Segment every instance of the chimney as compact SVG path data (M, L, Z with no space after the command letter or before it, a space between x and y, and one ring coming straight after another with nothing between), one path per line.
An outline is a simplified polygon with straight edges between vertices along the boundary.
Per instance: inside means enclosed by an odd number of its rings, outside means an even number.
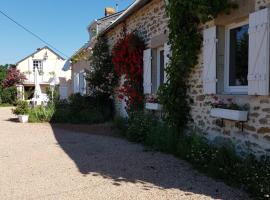
M106 7L105 10L105 15L106 17L116 13L116 10L114 8L110 7Z

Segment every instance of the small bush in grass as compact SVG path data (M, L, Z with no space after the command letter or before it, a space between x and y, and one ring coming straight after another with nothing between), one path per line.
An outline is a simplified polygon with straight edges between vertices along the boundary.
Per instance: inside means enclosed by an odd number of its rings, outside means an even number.
M242 158L237 155L233 145L225 143L226 144L217 146L206 139L195 131L190 133L183 133L179 134L165 123L159 121L152 115L140 112L130 114L130 119L125 123L120 123L116 124L122 129L122 135L126 137L133 142L138 142L159 151L173 154L182 159L189 161L194 167L212 177L222 180L228 184L244 189L252 195L256 199L270 199L270 157L263 157L259 160L252 155Z
M54 114L55 110L55 108L53 104L49 104L48 106L38 106L31 109L29 113L29 122L33 123L50 122Z

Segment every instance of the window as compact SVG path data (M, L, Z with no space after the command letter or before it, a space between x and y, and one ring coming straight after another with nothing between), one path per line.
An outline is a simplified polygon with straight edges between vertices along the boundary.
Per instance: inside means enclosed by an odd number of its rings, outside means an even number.
M85 76L86 78L86 73L82 71L82 72L79 73L79 91L81 95L87 94L86 93L86 80Z
M248 73L248 64L249 42L249 38L248 31L249 27L248 22L243 22L245 23L231 25L226 28L225 49L225 93L241 93L245 94L248 90L248 79L247 81Z
M40 72L43 72L43 65L42 60L33 60L33 71L34 73L37 68Z
M163 47L159 47L152 50L153 54L152 69L152 93L155 94L156 94L161 84L164 83L164 49Z
M158 76L157 81L157 85L159 89L159 87L163 82L164 84L164 51L163 46L161 49L160 47L157 51L157 78Z

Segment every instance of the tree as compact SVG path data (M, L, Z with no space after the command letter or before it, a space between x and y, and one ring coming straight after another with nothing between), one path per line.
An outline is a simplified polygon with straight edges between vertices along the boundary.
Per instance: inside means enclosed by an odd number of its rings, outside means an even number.
M90 59L91 66L91 70L87 72L86 79L88 81L88 85L91 93L94 96L101 96L107 98L108 98L113 95L115 86L116 86L118 80L115 74L114 69L112 62L112 58L109 51L109 47L107 43L107 39L104 37L98 37L91 56Z
M8 65L0 65L0 89L2 85L4 80L5 80L7 73L7 69Z
M3 88L7 88L17 85L15 84L20 84L24 81L22 80L26 80L26 78L20 71L15 68L12 68L8 69L6 77L2 84L3 86Z

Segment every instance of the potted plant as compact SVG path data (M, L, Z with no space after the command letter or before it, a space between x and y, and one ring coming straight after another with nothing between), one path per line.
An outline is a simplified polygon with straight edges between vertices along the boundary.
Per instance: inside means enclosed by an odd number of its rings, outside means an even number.
M146 99L146 101L145 108L149 110L160 110L162 109L162 105L159 104L158 99L157 97L153 95L149 95Z
M248 105L241 106L233 102L233 101L230 97L226 102L223 100L219 100L217 96L214 96L214 103L210 103L212 107L210 114L213 118L214 117L231 120L236 121L244 122L248 120Z
M14 114L18 116L19 121L22 123L26 123L28 122L29 114L29 107L28 102L24 101L19 101L16 107L13 111Z

